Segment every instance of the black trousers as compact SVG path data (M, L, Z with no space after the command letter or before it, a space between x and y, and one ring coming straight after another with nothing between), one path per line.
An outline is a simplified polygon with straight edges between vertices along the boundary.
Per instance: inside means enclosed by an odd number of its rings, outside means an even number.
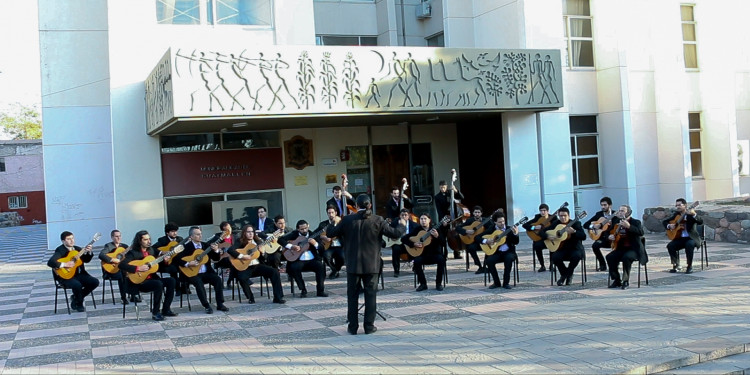
M544 266L545 265L543 255L543 250L546 249L546 244L542 241L534 241L532 245L533 250L540 265L540 266ZM550 269L551 267L552 262L550 259Z
M173 301L176 282L173 278L160 278L156 275L152 275L152 278L146 280L140 284L130 284L131 291L132 293L134 289L140 292L153 292L152 309L152 314L155 314L159 312L159 305L163 307L161 311L165 312L170 310L172 301ZM166 287L166 295L163 296L163 291ZM164 297L163 305L161 303L162 301L162 297Z
M596 257L598 266L602 267L607 264L604 257L601 249L603 248L607 249L611 248L611 242L607 239L602 239L594 241L592 245L592 250Z
M414 259L406 250L405 246L402 244L398 244L391 247L392 251L392 263L394 272L400 272L400 268L401 254L407 254L407 257L410 261Z
M477 267L481 267L482 265L478 255L478 251L481 251L479 244L476 242L474 242L468 245L467 244L466 250L468 254L470 254L474 262L474 263Z
M426 285L426 279L425 274L423 269L423 265L437 264L436 285L441 285L443 280L443 276L446 265L446 261L444 256L440 254L431 254L427 255L422 255L414 258L413 266L413 270L417 276L418 281L420 285Z
M259 265L252 266L243 271L237 271L233 269L243 291L248 299L254 299L248 280L252 277L264 277L270 280L273 288L274 300L279 300L283 298L283 289L280 276L278 270L266 265L258 264Z
M188 277L188 282L194 286L199 299L203 307L209 307L210 305L207 299L204 284L209 283L213 286L217 305L222 305L224 302L222 279L215 273L204 272L192 277ZM206 267L210 267L210 265L206 265Z
M499 286L501 285L509 285L512 267L517 258L517 253L510 251L500 252L502 251L496 251L495 253L485 258L485 262L493 279L494 284ZM496 266L499 262L504 264L503 284L500 283L498 272Z
M317 259L313 259L311 260L288 262L287 267L287 272L295 281L300 291L307 291L302 275L302 272L314 272L316 277L316 288L318 293L324 292L325 272L325 267L321 261Z
M374 323L377 309L376 301L378 273L368 274L361 274L347 273L347 313L348 327L350 331L356 331L359 325L358 316L358 298L361 287L364 289L365 306L364 319L364 327L366 331L370 331L374 327Z
M282 259L282 249L280 249L275 252L270 254L265 255L263 263L278 270L280 267Z
M99 284L99 280L93 277L83 270L68 280L60 278L58 279L61 285L65 286L66 288L71 289L73 293L72 300L76 305L79 304L83 305L84 298L90 294L93 290L97 288Z
M609 269L609 275L614 282L629 281L629 277L632 265L633 262L637 260L638 256L638 252L634 249L627 247L618 247L618 249L612 251L606 255L606 259ZM618 268L618 263L622 262L623 272L621 280Z
M566 248L562 248L550 254L550 262L554 264L559 271L561 278L564 277L566 278L571 277L577 265L583 257L583 252L582 250ZM569 261L569 265L565 267L564 261Z
M124 277L122 273L121 272L117 272L113 274L108 273L107 271L102 268L102 274L107 276L110 279L117 282L118 287L121 299L122 300L126 300L126 287L124 281Z
M339 272L345 263L345 252L341 246L333 246L324 251L323 258L325 262L331 269L333 273Z
M694 250L697 247L695 242L689 237L680 237L675 239L668 243L667 248L673 267L678 267L680 263L678 251L685 248L685 253L688 267L691 267L693 262Z

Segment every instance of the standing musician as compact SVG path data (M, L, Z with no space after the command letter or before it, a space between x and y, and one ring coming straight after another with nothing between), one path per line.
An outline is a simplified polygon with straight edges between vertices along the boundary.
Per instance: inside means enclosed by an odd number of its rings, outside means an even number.
M410 262L414 259L407 251L402 242L391 246L392 252L392 264L394 271L393 277L399 277L400 273L400 263L402 255L404 254ZM410 210L405 208L400 211L400 219L404 219L407 223L404 228L406 235L413 235L419 232L420 225L410 220ZM393 220L390 225L392 228L397 228L402 225L400 220Z
M585 254L582 242L587 237L580 222L577 221L564 229L568 234L568 238L561 243L557 251L550 254L550 262L556 266L560 273L560 277L557 282L557 286L570 285L573 273L576 267ZM571 219L568 207L561 207L558 211L559 224L567 225ZM547 233L543 232L542 238L546 238ZM566 267L564 263L567 260L570 264Z
M428 264L437 264L436 283L436 290L441 291L445 288L442 284L446 262L442 247L444 240L436 229L430 227L431 219L425 212L419 219L419 231L428 231L433 238L427 247L421 242L414 243L410 238L417 235L416 233L411 235L404 235L401 240L406 246L423 249L421 255L414 258L413 267L413 271L416 273L419 284L416 290L418 292L428 289L424 272L423 265Z
M128 245L121 242L122 235L119 230L116 229L111 231L111 236L112 242L106 244L100 252L98 257L102 262L117 265L122 261L117 258L112 258L106 255L114 251L119 247L127 249ZM108 273L103 268L102 273L107 274L111 280L116 280L118 285L122 304L127 306L128 302L126 295L126 289L123 283L123 276L122 272Z
M439 183L439 192L434 197L435 206L438 214L438 220L443 218L451 213L451 196L448 190L448 186L446 180L441 180ZM459 200L465 199L463 195L453 184L452 188L454 201L454 210L456 209L455 204ZM450 224L445 225L440 227L440 230L446 232L441 234L447 238L447 236L450 231ZM453 251L454 259L461 259L460 250L454 249ZM455 219L455 217L451 217L451 219Z
M85 312L84 300L99 284L99 280L89 275L82 264L76 269L75 274L71 279L65 279L55 276L60 284L67 288L72 290L73 294L70 304L70 308L80 312ZM75 237L70 231L63 231L60 236L62 244L56 248L53 254L48 261L47 265L51 268L55 269L66 268L73 268L76 262L72 260L65 262L60 262L59 260L68 256L70 251L78 251L80 255L80 260L84 263L90 262L93 257L92 249L92 245L88 245L82 250L79 246L75 246Z
M525 230L537 230L546 228L555 227L559 222L557 217L551 219L547 226L543 228L541 225L532 225L539 221L548 219L550 215L548 204L542 203L539 207L539 212L533 219L522 225ZM543 240L538 241L533 241L532 247L535 253L536 257L540 264L540 268L536 271L541 272L547 271L546 269L543 257L543 250L546 249L546 245ZM550 272L552 269L552 262L550 259Z
M341 216L345 209L347 205L355 206L356 204L352 198L352 195L347 191L342 190L341 186L334 186L332 189L333 197L326 202L326 207L334 206L337 216ZM345 200L341 199L343 194L346 198Z
M177 234L179 227L174 223L171 222L166 224L164 229L165 235L159 238L153 246L156 249L166 246L172 242L182 243L185 240ZM174 263L168 264L161 262L159 272L162 273L167 273L175 280L180 280L179 277L182 277L177 266ZM178 296L182 293L189 293L189 288L186 283L184 290L177 289L176 294Z
M221 278L216 273L209 263L201 265L197 260L192 260L187 262L182 259L185 257L193 254L198 250L205 249L210 246L207 242L202 242L202 231L198 226L192 226L189 231L190 241L184 246L184 250L176 256L173 262L184 267L200 267L197 275L192 277L187 277L188 282L194 286L199 299L207 314L213 314L213 310L206 297L206 292L204 286L205 283L210 283L214 289L217 307L218 311L228 311L228 309L224 304L224 298ZM217 244L210 244L211 249L207 254L210 260L214 261L218 261L220 257L220 251Z
M386 205L386 218L392 220L398 220L400 213L401 208L400 205L400 201L401 193L399 187L393 185L391 195L392 199L390 199ZM414 206L413 204L406 194L404 192L403 197L403 207L411 210Z
M489 290L501 287L507 289L511 289L510 282L511 271L514 263L517 259L517 255L515 249L520 240L518 234L518 226L513 226L511 231L506 236L506 242L498 248L494 254L486 257L485 262L490 273L493 279L493 284L489 286ZM502 212L497 212L493 215L494 229L489 232L499 231L506 231L506 218ZM496 265L503 262L504 267L503 282L500 282ZM480 237L482 243L492 246L494 243L493 239L485 239Z
M234 278L231 270L233 269L229 260L226 249L233 245L233 236L230 235L225 237L223 241L219 243L220 251L220 260L214 263L214 268L217 269L221 268L228 273L226 285L226 289L231 289L231 283ZM222 221L219 226L220 232L216 233L214 238L218 238L224 233L232 233L232 225L227 221Z
M267 235L276 232L277 230L281 230L283 234L288 234L292 231L286 226L286 221L283 215L280 214L274 217L274 226L267 226L265 232L266 236L258 236L262 239L266 238ZM280 269L281 263L283 257L281 251L277 251L269 254L263 254L262 262L278 270Z
M668 272L675 273L680 269L678 250L685 249L685 253L687 262L686 274L692 273L692 266L694 250L700 242L700 237L695 224L703 224L702 218L698 217L695 209L687 209L687 201L683 198L678 198L675 203L676 211L673 215L662 222L665 228L671 230L675 229L679 225L683 225L680 236L669 242L667 246L673 268ZM675 224L671 224L678 216L686 215L683 222Z
M256 259L250 261L250 265L245 271L238 271L233 269L235 276L249 301L254 304L254 297L250 287L249 278L258 276L270 279L273 289L274 298L273 303L281 304L285 303L281 281L279 272L275 268L262 264ZM242 227L238 240L227 251L232 258L241 259L251 254L245 255L236 251L243 248L249 244L257 244L255 238L257 237L253 226L249 224ZM255 248L256 252L262 250Z
M155 273L147 276L146 280L139 284L135 284L129 283L131 290L134 288L141 292L153 292L152 309L152 319L156 321L162 321L165 317L174 317L178 315L171 310L171 305L175 292L176 281L172 278L161 278ZM159 257L159 251L151 247L151 238L147 231L143 230L136 233L133 240L133 245L126 253L120 265L121 270L128 273L145 272L150 268L147 264L136 266L128 263L137 260L141 260L148 256ZM159 308L162 297L163 288L166 288L166 292L161 310ZM168 260L169 256L164 258Z
M326 229L328 235L342 238L344 248L346 252L347 282L347 314L348 322L347 332L356 336L359 325L358 318L358 294L363 288L365 301L364 326L365 334L375 333L377 329L374 325L375 316L377 308L376 299L378 274L382 271L382 263L380 241L383 235L392 238L397 238L404 234L405 219L399 219L400 226L396 227L389 226L382 217L373 214L371 200L366 194L360 194L357 198L358 213L343 217L336 217L333 224L329 225Z
M594 229L601 229L602 225L598 221L603 218L608 218L615 214L612 208L612 202L611 198L604 196L600 201L601 211L599 211L591 218L583 224L583 228L587 230ZM607 264L602 253L601 248L610 248L611 246L610 240L603 234L599 239L593 242L592 249L596 257L599 271L607 271ZM615 225L610 223L611 226Z
M323 251L323 260L331 269L329 276L330 279L334 279L339 277L339 273L345 262L345 254L341 242L338 238L334 239L325 235L321 234L320 239L325 244L330 244L328 248ZM326 211L328 219L321 222L316 230L320 230L325 228L334 222L334 219L337 215L336 206L328 205Z
M275 226L270 219L267 218L267 210L265 206L260 206L257 210L258 222L256 226L252 226L254 227L259 238L264 240L267 236L267 231Z
M480 228L468 229L472 224L477 222L481 223L483 220L483 211L481 206L478 205L473 208L473 216L465 221L464 223L456 228L456 232L460 235L472 235ZM480 249L479 245L482 239L481 236L476 236L473 242L466 247L467 254L471 256L475 264L478 268L475 274L484 274L487 270L482 265L479 259L478 252ZM484 233L491 233L490 228L495 224L491 221L488 221L484 226Z
M608 236L614 248L610 253L606 255L606 259L609 266L609 273L613 282L608 288L618 288L627 289L629 285L629 278L632 262L638 260L643 264L646 264L648 260L641 239L643 235L642 225L640 221L631 217L632 213L631 207L627 205L620 205L617 215L613 220L613 226ZM623 274L621 279L618 270L618 262L622 262Z
M296 251L300 251L301 247L292 243L300 237L305 237L309 239L309 249L304 252L296 261L287 261L287 273L296 281L297 285L301 292L300 295L303 298L307 296L307 289L302 276L302 272L314 272L316 279L316 289L318 297L328 297L328 293L324 289L324 284L326 276L325 271L325 267L321 260L319 253L319 247L323 247L313 238L309 238L309 229L309 224L304 220L299 220L296 225L297 229L279 238L278 243L284 248Z

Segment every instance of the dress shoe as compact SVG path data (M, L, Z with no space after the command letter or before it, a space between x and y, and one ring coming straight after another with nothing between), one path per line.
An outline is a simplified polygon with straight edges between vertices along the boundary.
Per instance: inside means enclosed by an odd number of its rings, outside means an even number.
M301 290L300 297L302 298L306 298L308 293L307 290L303 290L302 292Z
M510 283L505 283L507 284L504 284L503 288L506 289L508 289L509 290L513 288L508 284Z
M178 316L178 313L176 313L171 310L165 310L167 311L163 311L161 315L165 317L174 317Z
M250 297L252 298L248 298L248 303L251 304L255 304L255 300L254 297Z
M685 273L685 274L689 274L693 273L693 271L692 266L687 266Z
M558 286L562 286L565 282L567 277L563 276L558 279L557 284Z
M132 295L130 299L130 303L131 302L141 303L142 301L140 295Z
M152 314L152 319L155 321L163 321L164 319L163 315L159 313L155 313L157 314Z
M84 305L82 303L81 305L77 305L75 308L76 311L79 312L85 312L86 310Z
M462 259L462 256L460 252L454 252L454 259Z
M357 328L348 327L347 330L347 332L351 335L357 335Z
M565 281L565 285L567 286L571 285L571 282L572 276L568 276Z
M668 273L675 273L677 272L677 268L675 267L674 267L668 271L670 272Z
M442 285L436 285L436 290L438 291L442 291L444 290L444 286Z
M617 281L612 282L612 284L607 287L609 288L617 288L622 286L621 282L619 280L615 280Z
M319 297L327 297L330 295L327 292L323 291L321 292L317 292L316 296L317 295Z
M377 331L377 327L374 326L369 329L365 329L365 334L371 334L376 332Z
M206 315L207 314L213 314L213 309L209 306L205 308Z
M488 287L490 288L488 289L494 289L499 288L502 286L499 284L494 284L494 283Z
M602 266L597 270L602 271L607 271L607 266L605 265L606 266Z
M485 268L481 266L476 270L478 271L475 271L475 274L482 274L486 273L486 268Z
M621 283L623 284L622 285L621 287L623 290L628 288L629 286L629 281L625 281Z
M422 284L420 285L416 288L417 293L418 292L420 292L428 289L426 285Z
M543 265L536 271L539 272L543 272L547 270L545 266Z
M121 299L121 304L124 305L128 305L129 303L126 297L125 299Z
M229 309L223 304L218 304L217 306L217 310L225 312L229 311Z
M398 278L400 274L400 272L399 271L395 271L393 275L394 278Z
M286 302L287 301L282 298L276 299L278 298L274 298L273 301L273 303L280 304L285 304Z

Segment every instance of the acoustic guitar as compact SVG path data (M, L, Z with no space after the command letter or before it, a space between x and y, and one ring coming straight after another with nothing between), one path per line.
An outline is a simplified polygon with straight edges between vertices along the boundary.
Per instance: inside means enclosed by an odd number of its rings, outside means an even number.
M699 205L699 201L695 201L689 206L688 206L683 214L676 217L668 223L675 225L674 229L667 229L666 232L667 236L671 241L681 236L681 232L686 228L686 219L689 211L690 211Z
M72 279L75 275L77 270L83 263L80 257L85 253L91 252L91 250L86 250L80 251L74 250L70 250L66 256L62 258L58 259L58 262L63 263L70 261L74 261L74 266L70 268L60 268L53 270L59 277L63 279L68 280ZM92 245L101 238L101 233L97 232L92 239L84 248L90 245Z
M265 250L271 242L275 241L277 237L281 235L281 230L278 230L271 234L263 241L259 244L249 243L243 248L236 250L241 254L248 256L241 259L230 257L230 262L237 271L243 271L250 267L251 261L258 259L262 251L265 254Z
M502 208L498 208L498 209L494 211L492 215L481 221L475 221L468 225L463 227L466 230L474 230L474 234L463 234L459 235L462 242L467 245L473 243L476 237L484 232L486 224L490 222L495 213L502 212Z
M504 231L497 230L492 233L488 235L485 235L481 238L494 241L492 245L484 244L480 244L480 248L484 251L486 255L493 255L497 250L501 246L506 243L507 239L507 235L511 232L513 227L507 227ZM521 226L529 220L528 217L524 217L513 226Z
M547 237L544 241L550 253L554 252L558 250L561 243L567 240L570 234L565 230L581 219L587 216L587 212L583 211L582 213L577 216L574 220L569 220L568 224L558 224L554 229L546 231Z
M299 246L300 250L296 251L292 249L284 249L283 254L286 260L290 262L295 261L305 252L310 248L309 240L319 236L323 232L324 228L322 228L310 234L306 237L304 236L300 236L290 243L294 246Z
M421 255L425 247L427 247L431 242L433 238L430 231L439 227L439 225L443 225L447 223L451 219L447 216L437 225L433 225L427 230L422 230L414 236L408 238L413 243L422 243L422 247L418 248L414 246L412 247L405 244L404 245L409 255L413 257L417 257Z
M613 235L614 233L614 239L611 243L611 248L612 250L616 250L619 244L622 235L620 233L620 229L624 220L624 219L620 218L621 221L617 223L612 232Z
M121 260L124 256L127 249L119 245L115 250L106 254L110 259L116 259ZM116 274L119 270L119 263L112 263L101 261L102 268L107 272L111 274Z
M226 238L231 235L231 231L226 231L221 234L218 239L215 240L208 244L205 249L197 249L190 255L183 257L182 259L186 264L194 260L198 262L198 264L194 266L179 266L179 268L188 278L198 275L201 266L207 263L209 259L207 255L209 251L212 251L211 245L221 242Z
M162 254L171 251L172 249L181 244L177 241L170 241L170 242L163 246L157 248ZM172 258L169 260L164 263L167 265L171 264ZM187 243L186 241L183 243Z
M555 218L560 209L569 205L568 202L564 202L554 213L549 214L547 218L540 217L537 221L531 224L532 228L540 224L541 228L534 230L527 230L526 232L529 238L530 238L534 241L542 241L541 232L543 231L549 226L551 221Z
M599 240L603 232L607 232L611 223L612 218L614 218L615 214L610 215L606 215L602 217L595 222L592 222L591 225L592 228L588 230L589 236L593 241ZM598 229L593 227L596 223L600 226Z
M178 244L169 251L161 254L159 257L155 258L150 255L138 260L133 260L127 264L137 267L148 264L149 268L147 271L131 273L126 273L126 277L134 284L140 284L148 278L148 276L157 272L159 268L159 264L165 257L170 257L183 251L185 246L182 244ZM188 239L183 243L187 243Z

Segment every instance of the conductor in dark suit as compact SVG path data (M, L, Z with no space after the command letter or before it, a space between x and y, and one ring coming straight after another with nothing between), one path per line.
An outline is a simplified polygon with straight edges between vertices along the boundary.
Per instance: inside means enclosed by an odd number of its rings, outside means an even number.
M347 308L348 325L349 334L356 334L359 326L358 319L358 304L359 284L363 283L365 298L364 330L366 334L374 333L377 329L374 325L376 310L376 286L378 275L382 266L380 240L382 235L392 238L399 238L404 234L406 222L401 218L399 227L392 227L381 217L372 213L372 206L369 196L362 194L357 197L358 212L343 218L338 217L334 218L334 222L327 227L326 232L328 236L341 238L346 257L348 310Z

